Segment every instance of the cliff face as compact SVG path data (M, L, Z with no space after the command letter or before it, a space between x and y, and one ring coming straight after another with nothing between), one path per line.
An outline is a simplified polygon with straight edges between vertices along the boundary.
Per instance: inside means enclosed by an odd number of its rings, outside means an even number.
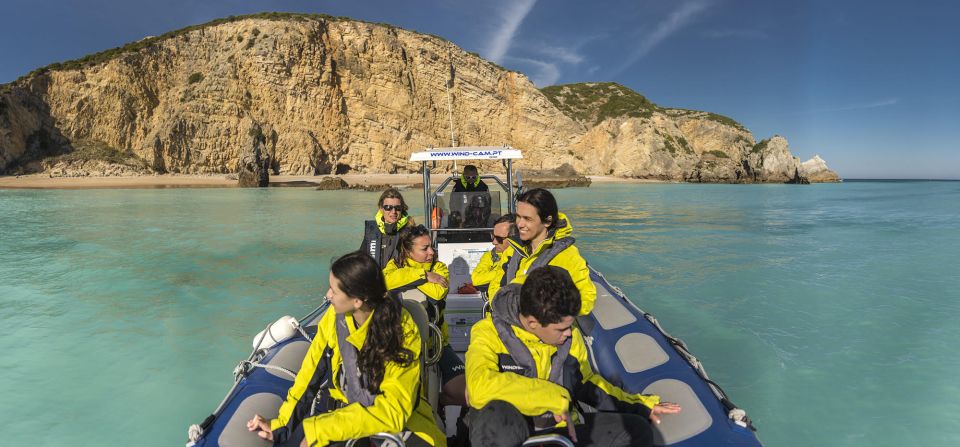
M707 113L656 108L644 116L635 116L630 107L600 116L599 122L587 122L560 108L521 74L504 70L439 38L387 26L331 18L298 16L281 18L250 17L201 26L117 50L110 57L57 66L31 74L0 89L0 171L30 168L33 161L92 145L111 147L157 172L204 173L235 173L245 148L262 135L274 171L286 174L316 174L358 172L411 172L418 167L407 161L411 152L427 147L450 146L451 120L458 145L511 145L525 150L521 168L550 169L568 163L582 173L699 181L779 181L761 176L748 176L742 164L753 145L753 136L741 127L711 120Z

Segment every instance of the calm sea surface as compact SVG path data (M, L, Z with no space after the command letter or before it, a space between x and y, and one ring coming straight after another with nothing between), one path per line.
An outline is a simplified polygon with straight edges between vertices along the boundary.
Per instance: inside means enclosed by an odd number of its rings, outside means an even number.
M658 316L666 330L686 341L708 372L753 419L766 446L955 446L960 439L960 182L850 182L836 185L607 185L556 191L562 209L571 217L577 242L588 261L644 309ZM194 189L46 191L0 191L0 431L3 445L184 445L188 424L200 422L219 402L231 384L233 366L249 353L252 335L284 313L300 317L320 303L331 258L359 247L363 222L375 207L376 193L278 188L266 190ZM422 221L420 190L407 193Z

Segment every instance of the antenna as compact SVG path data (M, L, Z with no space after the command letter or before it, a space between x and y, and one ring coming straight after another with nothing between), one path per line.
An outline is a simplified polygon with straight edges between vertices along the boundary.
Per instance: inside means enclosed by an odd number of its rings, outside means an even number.
M449 77L445 84L445 88L448 102L448 112L450 133L451 143L451 147L457 147L457 143L455 137L455 133L452 112L452 97L451 90L454 84L455 70L452 59L452 53L448 47L448 59L450 62L449 69L450 67ZM454 171L457 171L457 164L454 160Z

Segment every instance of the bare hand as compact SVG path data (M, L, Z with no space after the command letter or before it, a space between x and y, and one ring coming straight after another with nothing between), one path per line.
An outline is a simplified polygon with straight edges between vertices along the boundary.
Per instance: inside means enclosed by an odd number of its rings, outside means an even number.
M681 408L679 404L668 402L661 402L653 407L650 413L649 418L654 424L658 424L662 421L658 415L665 414L676 414L681 412Z
M572 422L568 412L564 411L564 412L554 414L555 421L558 423L565 422L567 426L568 430L568 436L572 442L577 443L577 439L573 422Z
M249 431L254 432L261 438L269 441L273 441L273 435L269 421L257 414L250 420L246 424Z
M448 280L442 276L434 272L426 271L426 277L427 281L433 283L438 284L444 287L448 287Z

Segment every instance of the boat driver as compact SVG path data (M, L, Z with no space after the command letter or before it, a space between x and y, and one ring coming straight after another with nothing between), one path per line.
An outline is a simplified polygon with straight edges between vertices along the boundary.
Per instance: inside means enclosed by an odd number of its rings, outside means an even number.
M480 178L477 167L471 164L469 164L464 166L462 173L458 180L454 186L453 192L477 192L488 191L488 187Z

